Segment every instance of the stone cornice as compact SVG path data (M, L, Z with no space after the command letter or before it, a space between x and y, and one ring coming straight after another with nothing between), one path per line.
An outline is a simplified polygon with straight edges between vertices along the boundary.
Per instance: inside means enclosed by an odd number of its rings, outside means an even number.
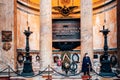
M110 0L105 2L105 5L103 1L105 0L101 0L97 2L94 2L93 5L93 11L94 9L93 13L94 15L97 14L104 12L103 7L106 7L105 11L109 10L115 7L116 5L116 0ZM32 11L32 14L36 14L36 11L38 16L39 14L39 10L40 12L39 8L39 4L31 2L30 0L17 0L17 4L21 6L18 7L18 9L23 11L26 12L27 12L28 9ZM52 14L56 15L58 15L59 13L56 14L56 13L53 9L52 11ZM74 14L79 14L80 12L80 8L79 10L78 8L77 13ZM21 8L22 7L24 8ZM31 12L30 11L30 13L31 13ZM55 14L54 14L54 13L55 13Z
M34 3L29 0L17 0L17 3L22 5L23 6L27 7L27 8L35 10L35 11L39 11L39 4Z

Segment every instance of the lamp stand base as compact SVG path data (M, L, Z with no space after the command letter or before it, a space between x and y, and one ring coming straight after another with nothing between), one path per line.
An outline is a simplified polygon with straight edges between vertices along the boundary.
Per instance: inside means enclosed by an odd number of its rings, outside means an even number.
M115 77L116 75L116 74L111 72L111 73L100 72L100 74L98 75L105 77Z
M32 63L28 61L25 61L24 63L23 72L20 74L23 76L33 76L34 74L32 67Z

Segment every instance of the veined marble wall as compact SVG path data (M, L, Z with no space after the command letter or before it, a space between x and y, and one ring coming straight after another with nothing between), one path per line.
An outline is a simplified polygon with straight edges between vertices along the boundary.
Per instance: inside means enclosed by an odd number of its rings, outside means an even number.
M28 12L28 14L25 12L21 10L17 9L17 16L18 14L17 19L17 49L25 49L26 43L26 38L23 32L25 31L23 30L27 30L29 25L30 29L30 31L34 32L30 35L29 40L30 46L30 50L39 50L39 39L40 33L39 35L40 31L40 26L39 22L40 24L39 17L40 16L33 14L29 14ZM27 23L28 21L28 24Z
M94 13L96 14L93 14L93 48L94 50L103 49L104 42L104 38L102 33L99 32L102 28L103 30L104 18L106 18L106 21L105 28L108 28L110 31L108 35L108 44L109 48L117 48L117 32L116 17L116 7L115 7L113 8L112 8L108 10L107 10L104 12L99 13L100 12L101 11L97 10L98 13L97 13L93 12ZM30 26L31 31L33 31L33 34L31 34L30 39L30 49L33 50L39 50L39 27L40 29L39 24L40 26L39 19L39 15L32 14L28 14L25 12L18 9L17 12L18 17L17 18L17 23L18 21L17 26L17 48L22 49L26 48L25 47L25 35L23 33L26 28L27 30L27 27ZM54 19L56 15L52 15L53 17ZM80 16L76 15L77 18ZM28 26L27 25L27 19L28 21ZM80 49L79 47L78 50Z
M26 39L26 37L23 32L25 31L23 30L28 30L28 26L30 27L30 31L34 32L30 35L29 40L30 52L32 53L29 55L32 55L32 60L33 70L35 71L39 69L39 63L40 62L36 61L36 57L38 53L39 55L39 44L40 44L39 42L40 38L39 40L40 36L39 38L40 34L39 35L40 31L40 19L39 21L40 17L38 15L29 13L27 15L27 12L22 11L24 10L17 9L17 46L18 52L22 52L25 56ZM16 65L18 65L17 70L21 70L22 66L23 68L23 63L22 65L18 64Z
M93 17L93 43L94 49L103 49L104 43L104 37L102 33L99 31L103 29L104 21L104 19L106 19L105 28L106 30L108 28L110 31L108 35L108 44L109 48L117 48L117 26L116 22L117 24L116 17L116 7L113 8L104 12L98 14L94 14Z

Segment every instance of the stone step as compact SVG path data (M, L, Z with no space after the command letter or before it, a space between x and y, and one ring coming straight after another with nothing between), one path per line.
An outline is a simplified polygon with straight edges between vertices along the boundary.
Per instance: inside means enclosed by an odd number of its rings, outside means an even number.
M29 78L17 77L13 77L9 79L11 80L49 80L47 78L43 78L39 76L37 77ZM57 79L52 78L52 80L86 80L88 79L75 78L71 78L67 77L69 78L55 78ZM120 80L120 79L115 78L117 79L111 78L102 78L100 79L96 79L99 80ZM7 78L8 79L4 78L6 79L2 78L0 80L10 80ZM95 79L90 79L93 80L97 80Z

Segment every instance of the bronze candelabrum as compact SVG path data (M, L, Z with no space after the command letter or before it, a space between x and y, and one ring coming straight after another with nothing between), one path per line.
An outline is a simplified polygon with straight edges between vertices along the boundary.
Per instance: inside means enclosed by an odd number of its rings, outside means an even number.
M22 73L21 74L21 75L26 76L30 76L34 75L34 73L32 67L32 56L30 56L30 52L28 51L30 51L29 44L29 37L32 33L30 30L29 26L27 31L26 29L24 32L24 33L26 37L26 46L25 51L26 51L24 64Z

